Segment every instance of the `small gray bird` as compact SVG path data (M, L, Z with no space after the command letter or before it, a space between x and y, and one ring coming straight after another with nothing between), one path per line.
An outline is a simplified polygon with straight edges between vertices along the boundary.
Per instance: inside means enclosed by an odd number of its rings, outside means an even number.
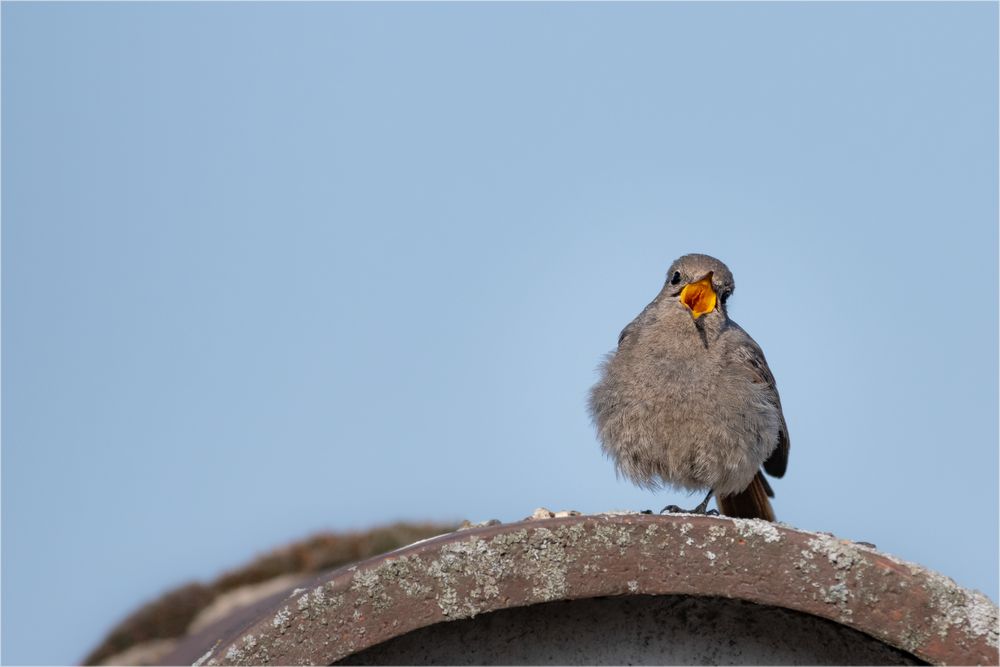
M590 392L589 408L605 453L614 460L618 473L642 487L653 489L666 485L692 491L709 491L693 513L704 513L713 494L722 513L733 517L775 519L768 497L775 495L760 469L778 478L785 474L790 444L776 384L759 345L727 315L726 303L734 289L734 278L724 263L706 254L688 254L672 262L664 286L654 300L620 333L617 350L609 354L602 367L602 377ZM671 505L661 511L685 511Z

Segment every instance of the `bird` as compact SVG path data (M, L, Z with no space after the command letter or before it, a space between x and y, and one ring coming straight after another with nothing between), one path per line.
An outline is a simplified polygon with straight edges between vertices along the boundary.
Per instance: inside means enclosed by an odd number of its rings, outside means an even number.
M770 500L775 495L763 472L780 479L786 471L791 444L775 380L759 345L728 315L727 302L736 287L732 273L724 263L712 256L696 253L683 255L670 264L663 287L652 301L620 333L617 348L606 356L600 368L600 378L590 391L588 406L603 451L613 460L617 474L650 491L665 487L708 494L692 511L669 505L660 511L718 515L719 511L706 509L714 494L720 513L731 517L776 520Z

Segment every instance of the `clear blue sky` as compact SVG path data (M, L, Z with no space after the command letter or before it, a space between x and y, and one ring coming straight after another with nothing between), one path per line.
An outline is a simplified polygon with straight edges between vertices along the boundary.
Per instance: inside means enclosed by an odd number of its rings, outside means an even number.
M737 278L730 313L762 344L778 382L793 443L788 475L774 484L779 520L872 543L998 598L997 4L840 4L2 4L3 191L2 660L9 664L77 661L127 612L173 585L216 574L274 546L317 530L358 528L399 519L519 519L540 505L591 512L697 501L684 495L643 492L618 479L600 451L584 408L596 367L623 327L656 294L674 257L697 250L726 260Z

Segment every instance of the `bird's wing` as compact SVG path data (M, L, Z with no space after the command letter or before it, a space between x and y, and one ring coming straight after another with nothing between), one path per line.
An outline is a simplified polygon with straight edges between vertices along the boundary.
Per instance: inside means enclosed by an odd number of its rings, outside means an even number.
M790 447L790 442L787 426L782 412L781 403L774 378L768 366L762 350L751 337L741 330L744 339L736 347L734 353L735 361L744 367L756 383L765 385L772 403L777 409L780 421L777 447L763 465L765 471L775 477L782 477L786 470Z
M623 328L618 338L618 346L620 347L622 343L632 332L636 328L639 317L635 319Z
M643 325L651 323L656 320L655 311L656 306L661 299L661 295L658 295L621 331L618 340L618 346L620 347L624 341Z

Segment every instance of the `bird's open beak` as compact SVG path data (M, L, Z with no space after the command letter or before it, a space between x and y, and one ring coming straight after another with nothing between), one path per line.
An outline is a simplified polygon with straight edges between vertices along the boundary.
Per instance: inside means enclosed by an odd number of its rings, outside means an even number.
M680 293L680 300L691 312L693 318L697 319L715 309L717 301L717 297L711 283L713 272L709 273L699 281L687 284Z

